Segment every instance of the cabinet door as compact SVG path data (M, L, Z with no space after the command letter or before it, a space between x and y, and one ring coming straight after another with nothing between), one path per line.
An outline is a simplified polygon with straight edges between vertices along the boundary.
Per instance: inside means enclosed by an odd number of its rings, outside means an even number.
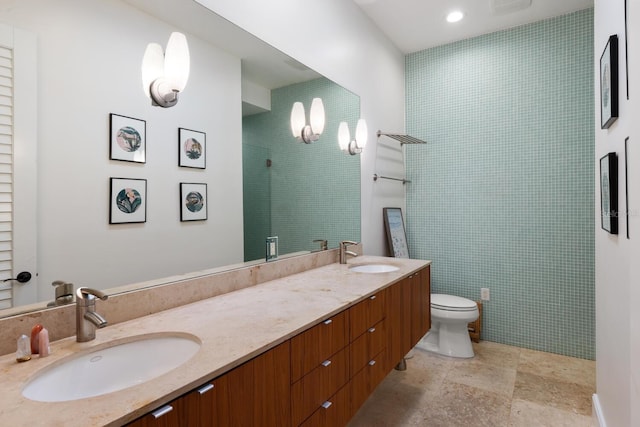
M182 398L179 407L179 413L182 426L190 426L209 427L229 425L229 416L228 385L227 376L224 375L210 382L205 384Z
M345 426L350 418L350 409L349 386L346 386L341 389L333 396L323 403L323 405L313 413L314 414L299 426L303 427L317 427L340 426Z
M138 419L128 424L129 427L179 427L182 425L179 417L181 398L178 398Z
M411 300L411 292L410 279L406 278L389 288L388 293L389 304L388 302L389 319L387 327L389 340L388 343L388 364L389 368L394 367L411 350L411 318L410 314Z
M386 316L386 301L385 303L386 290L382 290L355 305L349 309L350 321L350 341L352 341L365 332L372 326L381 320Z
M423 313L423 319L422 330L424 336L430 329L431 325L430 308L430 266L426 266L421 272L421 284L423 291L423 298L422 300L424 305L422 309Z
M263 426L290 425L290 349L288 341L249 361L226 374L228 383L229 425L236 426Z

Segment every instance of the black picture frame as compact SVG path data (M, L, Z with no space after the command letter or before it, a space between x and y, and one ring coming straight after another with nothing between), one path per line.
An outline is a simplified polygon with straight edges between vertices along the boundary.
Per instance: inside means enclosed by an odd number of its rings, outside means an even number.
M110 208L109 224L142 223L146 223L147 207L147 179L125 178L118 178L112 177L110 180L110 200L109 204Z
M629 203L629 182L628 178L629 172L629 160L628 162L629 154L629 137L626 137L625 140L625 200L626 208L625 212L626 220L626 238L630 240L629 219L630 213L629 208L630 204Z
M617 166L617 157L616 153L612 152L607 154L600 159L600 176L601 198L601 228L612 234L618 234L618 182L617 177L618 173Z
M387 240L388 255L399 258L410 258L409 253L404 223L401 208L387 207L383 209L383 217Z
M617 35L611 35L608 40L600 60L600 89L601 129L608 129L615 121L618 117L619 112L618 105L618 92L619 88L618 79L618 39Z
M206 169L206 133L194 130L183 128L179 128L178 133L179 166L184 167L202 169Z
M182 222L193 221L202 221L207 220L208 214L208 208L207 183L184 183L180 183L180 219Z
M110 115L110 159L114 160L138 163L146 163L146 121L139 119L112 113Z

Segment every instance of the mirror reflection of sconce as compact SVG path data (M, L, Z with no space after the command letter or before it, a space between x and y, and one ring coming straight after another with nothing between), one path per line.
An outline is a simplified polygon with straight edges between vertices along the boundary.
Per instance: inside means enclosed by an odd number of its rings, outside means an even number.
M293 136L297 138L300 141L309 144L318 140L324 129L325 123L325 113L323 103L321 98L314 98L311 105L309 119L309 124L307 124L306 119L304 105L300 102L294 102L291 113L291 128Z
M355 135L355 140L351 139L349 128L347 122L340 122L338 130L338 141L341 150L352 155L358 154L362 152L366 145L368 136L368 131L365 119L359 119L357 123Z
M152 105L167 108L176 105L178 101L178 93L184 90L189 77L190 65L189 49L185 35L174 31L170 36L165 53L159 44L151 43L147 45L142 64L142 83L146 96L151 98Z

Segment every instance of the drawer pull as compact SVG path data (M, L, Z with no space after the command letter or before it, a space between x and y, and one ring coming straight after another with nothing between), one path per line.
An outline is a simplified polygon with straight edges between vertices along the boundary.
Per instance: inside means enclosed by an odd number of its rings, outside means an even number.
M374 327L372 327L368 329L368 332L371 333L375 332L376 328Z
M155 419L157 419L165 415L173 410L173 407L169 405L166 405L156 410L151 413Z
M333 320L332 319L328 319L323 322L326 326L327 325L331 324Z
M326 401L321 405L324 409L328 409L332 404L333 403L329 401Z
M331 360L326 360L320 364L322 364L322 366L327 367L332 363Z
M376 361L374 360L370 360L368 363L369 366L372 366L376 364Z
M370 298L370 300L375 300L376 299L376 295L372 295Z
M204 386L203 386L197 390L200 395L202 395L214 388L214 384L211 384L211 383Z

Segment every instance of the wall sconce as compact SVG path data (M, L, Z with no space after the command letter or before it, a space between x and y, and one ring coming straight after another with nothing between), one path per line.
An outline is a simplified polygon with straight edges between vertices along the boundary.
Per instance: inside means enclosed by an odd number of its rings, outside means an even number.
M338 130L338 141L341 150L347 152L352 155L354 155L362 152L366 145L368 136L368 131L365 119L359 119L356 128L355 139L351 140L349 128L347 122L340 122Z
M323 103L320 98L314 98L312 101L309 120L310 124L306 124L305 110L303 104L300 102L294 102L291 113L291 128L293 136L299 140L308 144L309 144L318 140L324 129L325 123L325 115Z
M174 31L170 36L165 53L158 43L150 43L146 48L142 64L142 76L143 88L147 97L151 97L152 105L167 108L176 105L178 101L178 93L184 90L189 77L190 63L189 48L184 34Z

